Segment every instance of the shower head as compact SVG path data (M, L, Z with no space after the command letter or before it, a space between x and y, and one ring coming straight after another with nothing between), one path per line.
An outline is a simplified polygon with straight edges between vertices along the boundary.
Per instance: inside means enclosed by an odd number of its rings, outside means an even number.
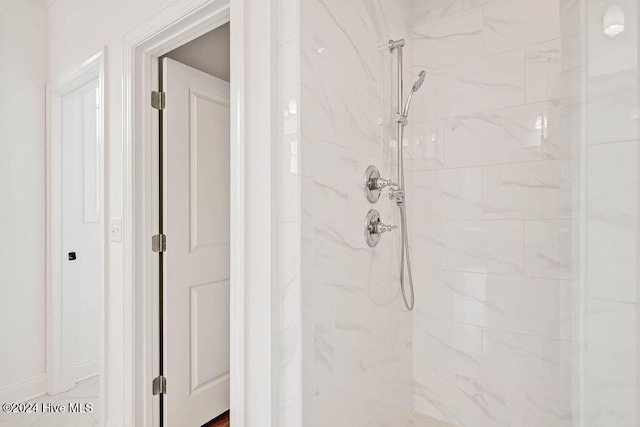
M426 77L426 73L423 69L418 75L413 85L406 102L403 110L402 111L402 117L406 119L408 115L409 109L413 95L418 91L424 82Z
M414 93L418 91L424 82L426 76L426 72L423 70L421 70L413 85L412 88L411 92Z

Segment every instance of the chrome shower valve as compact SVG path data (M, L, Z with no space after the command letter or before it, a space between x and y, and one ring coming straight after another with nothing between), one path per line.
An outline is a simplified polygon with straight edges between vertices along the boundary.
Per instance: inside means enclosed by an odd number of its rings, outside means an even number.
M372 230L370 231L376 234L383 234L383 233L391 231L398 228L397 226L388 225L381 222L379 222L376 224L371 226Z
M382 178L378 169L374 165L370 165L365 171L363 184L365 196L370 203L374 203L378 201L382 190L386 187L399 187L397 183L389 179Z
M368 186L370 190L380 190L384 188L389 186L393 186L397 187L399 185L398 184L389 179L379 178L373 178L368 181Z
M397 228L396 226L385 224L381 222L379 213L377 210L373 209L368 212L365 220L365 224L364 231L365 239L369 247L375 247L378 243L380 239L382 234L393 230Z

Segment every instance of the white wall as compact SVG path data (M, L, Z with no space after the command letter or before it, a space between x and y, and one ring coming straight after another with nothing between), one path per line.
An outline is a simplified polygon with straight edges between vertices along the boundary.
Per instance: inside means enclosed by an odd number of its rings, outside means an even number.
M48 16L49 40L49 79L54 80L70 67L84 60L106 46L105 148L107 157L106 186L107 204L104 217L108 220L113 217L122 218L123 194L122 81L124 36L171 4L188 5L190 1L176 0L143 0L134 2L127 0L57 0L50 7ZM123 321L123 252L121 243L110 243L107 250L106 266L107 270L106 295L109 309L107 313L106 386L106 417L108 425L117 426L123 425L123 343L122 339Z
M0 50L2 57L0 64L0 119L0 233L2 240L0 247L0 291L3 296L0 300L0 401L10 401L24 399L43 392L45 388L45 149L45 86L47 70L46 51L47 20L45 8L34 1L0 0Z

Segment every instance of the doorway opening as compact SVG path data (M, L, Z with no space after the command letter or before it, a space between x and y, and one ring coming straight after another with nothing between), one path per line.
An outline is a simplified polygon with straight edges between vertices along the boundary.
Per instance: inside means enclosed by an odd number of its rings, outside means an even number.
M158 58L159 103L154 106L158 111L158 233L164 243L158 254L158 334L157 338L159 383L159 403L160 425L179 425L199 427L216 421L216 425L228 418L230 403L230 68L229 22L220 26Z

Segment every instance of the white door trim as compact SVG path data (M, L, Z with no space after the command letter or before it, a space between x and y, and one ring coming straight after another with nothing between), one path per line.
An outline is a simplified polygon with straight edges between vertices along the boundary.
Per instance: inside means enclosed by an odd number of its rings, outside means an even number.
M157 399L152 399L151 384L157 362L157 352L150 338L158 333L153 327L153 308L157 306L157 259L151 252L151 237L158 225L150 206L157 206L157 151L158 129L157 118L150 105L150 93L158 87L157 57L231 20L231 324L231 418L234 427L266 427L271 425L273 402L271 321L272 305L271 290L272 278L271 259L272 243L271 158L274 131L272 125L274 116L273 71L276 62L274 44L273 0L178 0L125 38L124 46L123 119L124 165L123 247L124 265L123 336L124 344L123 376L124 427L153 427L157 421ZM171 378L167 386L171 391Z
M46 248L46 357L47 391L50 395L62 392L63 346L59 338L63 336L62 313L62 264L64 260L62 240L62 101L64 97L97 78L99 82L101 107L97 125L100 130L98 144L99 167L98 182L99 199L101 203L99 218L100 235L99 248L99 293L100 297L99 332L100 417L100 425L105 426L105 366L106 362L105 323L106 304L105 287L106 279L105 275L106 237L105 214L107 207L104 187L105 179L105 148L104 141L105 93L105 48L64 73L59 79L47 84L46 143Z

